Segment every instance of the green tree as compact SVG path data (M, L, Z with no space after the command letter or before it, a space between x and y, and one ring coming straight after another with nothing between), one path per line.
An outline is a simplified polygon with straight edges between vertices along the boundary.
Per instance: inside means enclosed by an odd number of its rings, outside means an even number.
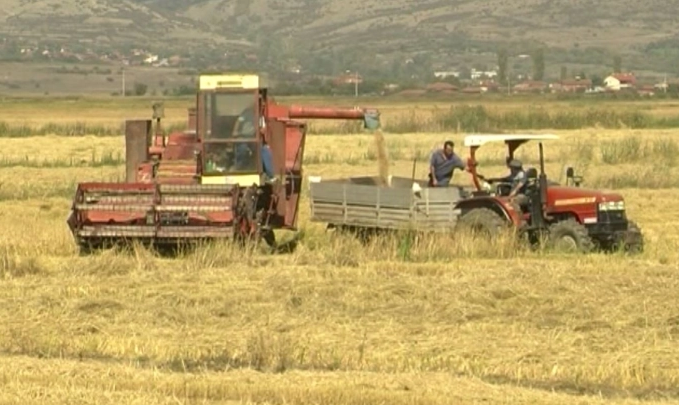
M545 67L544 56L544 52L542 48L537 48L534 52L532 56L533 64L533 79L538 81L543 80L544 76Z
M622 68L621 63L622 65L621 58L619 55L615 55L613 61L613 72L616 73L620 73L622 72Z
M567 67L562 65L560 75L560 80L562 80L562 81L567 79L568 75L567 71Z
M591 78L592 84L592 86L596 86L595 87L599 86L603 86L603 79L601 76L597 75L593 75Z
M146 94L148 89L148 87L146 84L140 83L135 83L134 86L134 94L137 96L142 96Z
M501 49L498 53L498 81L502 84L506 83L507 79L508 54L506 49Z

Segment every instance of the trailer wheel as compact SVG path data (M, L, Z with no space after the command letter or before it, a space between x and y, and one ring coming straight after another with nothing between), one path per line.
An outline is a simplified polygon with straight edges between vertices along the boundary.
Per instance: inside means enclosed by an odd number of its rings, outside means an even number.
M474 208L462 215L455 227L457 231L463 230L466 231L470 231L474 234L481 234L485 236L492 237L498 236L504 226L505 222L501 216L494 211L488 208Z
M577 252L588 253L594 249L594 244L592 240L589 236L586 228L574 219L570 218L569 219L557 222L549 227L548 245L551 248L573 252Z

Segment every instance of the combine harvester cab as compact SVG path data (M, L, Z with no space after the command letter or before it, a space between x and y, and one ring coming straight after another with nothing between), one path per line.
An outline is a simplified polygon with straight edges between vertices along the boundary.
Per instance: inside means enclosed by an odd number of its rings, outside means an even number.
M297 217L302 180L302 167L307 125L294 119L344 119L363 120L366 128L379 127L379 111L360 108L336 108L278 105L269 95L258 75L203 75L201 79L195 107L189 110L189 131L165 135L161 127L162 105L154 105L155 133L152 120L126 121L125 139L126 153L126 183L106 183L88 182L78 184L70 215L67 223L77 243L83 252L136 240L150 246L175 248L188 243L213 239L235 239L243 242L265 240L272 248L281 248L276 242L274 231L279 229L296 231Z

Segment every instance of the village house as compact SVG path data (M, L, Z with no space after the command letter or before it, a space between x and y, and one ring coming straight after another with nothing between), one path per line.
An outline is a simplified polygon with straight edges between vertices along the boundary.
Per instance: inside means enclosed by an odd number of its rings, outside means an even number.
M344 74L334 79L333 81L335 85L357 84L362 84L363 80L361 76L356 74Z
M478 80L484 78L494 78L498 75L496 70L486 71L482 71L474 69L471 69L470 76L471 80Z
M460 78L459 77L461 72L457 71L434 71L434 76L439 79L444 79L450 77Z
M654 85L654 89L659 91L663 91L663 92L668 90L670 85L667 81L663 81L665 82L657 83Z
M172 66L177 66L181 64L184 60L181 56L177 55L174 55L169 58L168 59L169 64Z
M481 94L487 92L487 89L483 87L479 86L469 86L462 89L462 93L467 94Z
M644 85L637 88L637 93L641 96L647 96L649 97L654 95L656 90L654 86L652 85Z
M518 84L513 87L513 91L517 93L541 93L545 91L548 87L546 83L542 81L527 80Z
M427 92L431 93L448 94L453 93L458 91L459 87L449 83L441 82L430 83L426 88Z
M661 82L655 84L654 87L657 91L662 92L666 92L670 90L671 88L675 88L679 87L679 79L675 78L666 79Z
M497 83L493 81L489 80L484 80L479 82L479 86L482 90L484 92L495 92L499 91L500 87L501 86Z
M553 93L559 92L578 93L583 93L592 88L592 81L589 79L568 79L555 82L550 84L549 87Z
M158 62L159 58L159 56L154 54L150 55L149 55L144 59L144 63L148 64L152 64Z
M619 90L634 88L636 84L636 77L631 73L617 73L609 76L605 78L603 82L604 86L607 90L616 91L621 91Z
M152 66L157 67L166 67L170 66L169 62L167 58L164 58L152 64Z

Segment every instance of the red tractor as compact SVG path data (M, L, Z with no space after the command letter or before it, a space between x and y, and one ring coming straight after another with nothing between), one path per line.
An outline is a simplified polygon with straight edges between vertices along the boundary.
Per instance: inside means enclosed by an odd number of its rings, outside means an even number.
M259 75L205 75L201 76L196 108L189 110L189 131L165 135L159 122L164 115L162 105L154 105L155 135L152 120L126 121L126 183L101 183L91 182L78 184L71 212L67 222L81 250L106 247L124 241L136 240L159 247L175 247L186 242L219 238L246 241L264 239L271 247L277 247L273 230L280 229L296 230L297 216L302 180L302 166L307 125L294 119L340 119L363 120L365 128L374 129L379 127L379 111L360 108L328 108L278 105L269 95Z
M624 199L620 194L580 188L581 178L575 176L572 168L567 168L567 182L565 186L548 180L544 168L543 141L557 139L556 135L469 135L464 140L464 144L471 149L468 164L475 189L468 198L462 200L456 205L461 211L458 225L482 230L494 234L508 224L514 226L534 244L544 239L552 246L563 246L583 252L595 250L622 250L636 252L643 250L643 236L638 226L627 218ZM485 181L477 171L476 153L479 147L491 142L504 142L508 148L507 161L513 160L516 148L531 140L539 141L539 171L532 167L525 170L527 181L520 192L525 196L523 204L519 205L507 198L512 184Z

